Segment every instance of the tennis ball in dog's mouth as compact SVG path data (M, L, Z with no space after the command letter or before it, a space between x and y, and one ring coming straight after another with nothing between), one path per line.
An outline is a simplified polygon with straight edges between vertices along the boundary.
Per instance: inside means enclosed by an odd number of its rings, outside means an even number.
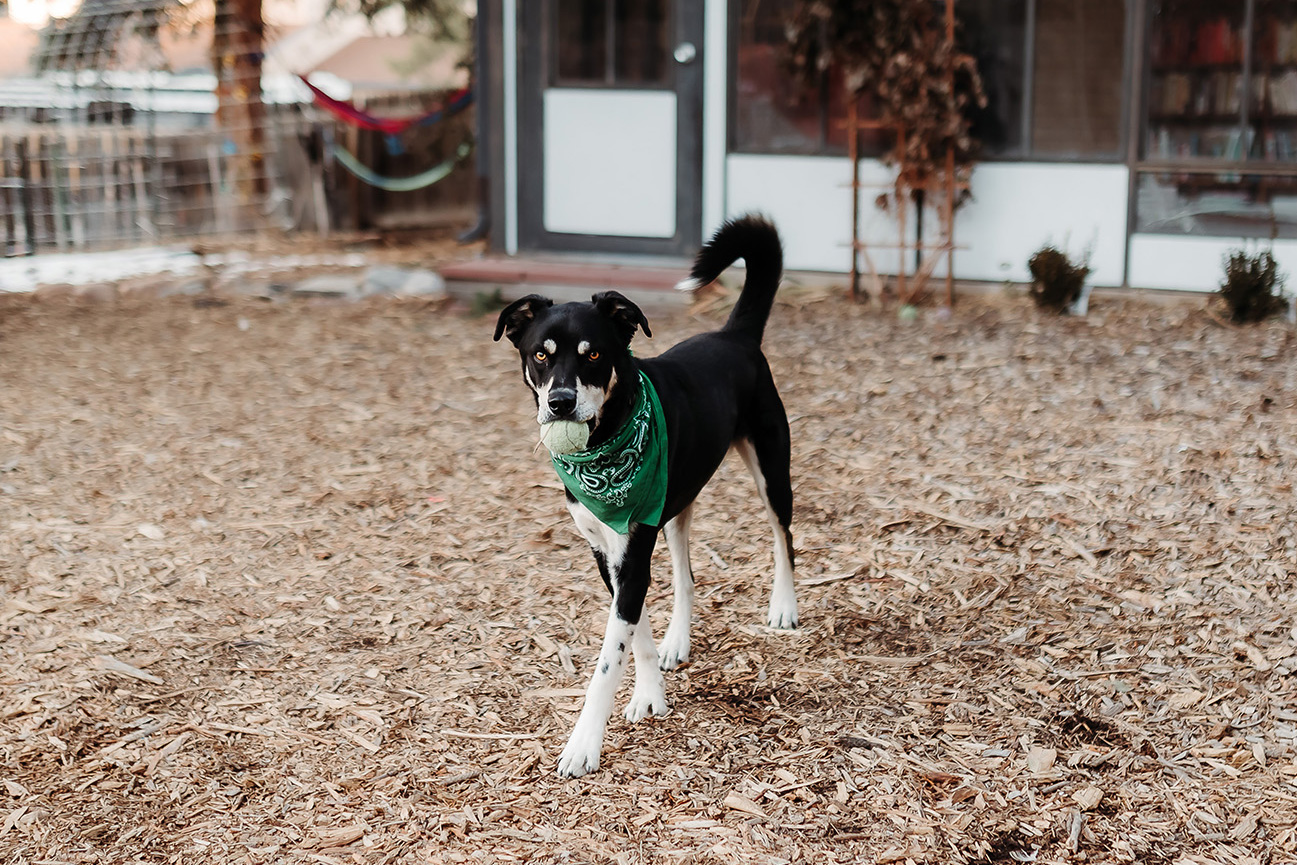
M589 429L585 423L569 421L554 421L541 425L541 441L550 452L557 455L579 452L585 449L589 438Z

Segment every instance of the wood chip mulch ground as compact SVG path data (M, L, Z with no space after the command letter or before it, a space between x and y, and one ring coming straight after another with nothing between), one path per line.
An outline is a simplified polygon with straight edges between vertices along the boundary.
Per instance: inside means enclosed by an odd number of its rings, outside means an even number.
M826 296L775 308L766 345L792 419L801 629L782 633L761 626L771 570L770 532L739 461L728 460L696 508L694 557L700 591L692 664L667 676L671 715L630 726L615 712L599 772L564 782L553 771L601 637L607 599L543 456L515 354L490 339L493 320L418 301L373 299L352 305L203 296L94 303L0 296L0 861L20 863L1107 862L1256 865L1297 861L1297 367L1292 326L1225 327L1199 301L1168 305L1097 298L1087 319L1043 317L1023 299L976 298L912 324ZM655 317L646 355L722 320L714 309ZM660 635L670 582L662 548L651 598Z

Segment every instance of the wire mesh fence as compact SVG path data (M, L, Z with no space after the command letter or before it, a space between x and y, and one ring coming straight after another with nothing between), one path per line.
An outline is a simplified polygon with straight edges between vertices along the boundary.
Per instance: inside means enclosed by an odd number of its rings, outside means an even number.
M265 146L257 165L253 191L241 190L237 181L240 166L223 130L153 130L123 125L97 126L62 123L41 127L0 128L0 242L7 254L156 242L183 237L254 230L267 226L286 228L314 227L312 214L292 207L292 186L301 186L305 151L299 142L313 124L302 112L274 111L260 130Z
M268 229L319 231L391 225L412 226L467 219L474 208L475 182L470 161L455 158L471 143L472 115L468 111L434 125L397 134L358 127L312 105L311 92L290 74L264 75L264 27L243 17L222 13L242 4L215 4L216 15L186 25L203 32L204 51L198 57L206 66L179 73L164 70L167 17L181 7L163 0L100 0L87 15L47 27L30 76L0 80L0 254L9 255L148 244ZM378 176L415 174L429 165L455 163L442 183L395 192L378 189L345 169L336 157L348 153ZM449 93L424 90L369 100L375 111L416 114L447 98Z

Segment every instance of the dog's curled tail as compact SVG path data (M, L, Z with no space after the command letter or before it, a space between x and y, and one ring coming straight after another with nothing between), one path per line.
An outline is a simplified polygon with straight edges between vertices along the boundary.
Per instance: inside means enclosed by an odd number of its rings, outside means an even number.
M760 341L782 276L783 256L781 241L775 226L763 216L750 214L724 223L697 255L689 277L676 287L685 290L693 290L714 282L724 270L741 257L745 260L747 271L744 286L723 330L744 333Z

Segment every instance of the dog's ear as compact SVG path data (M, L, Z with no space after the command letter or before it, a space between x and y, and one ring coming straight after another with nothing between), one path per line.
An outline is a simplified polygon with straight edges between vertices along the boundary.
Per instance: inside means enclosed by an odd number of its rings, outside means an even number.
M646 318L637 305L615 290L594 294L591 300L598 311L612 320L623 334L628 345L634 335L637 327L648 337L652 335Z
M517 346L522 333L527 326L537 318L539 314L553 305L553 300L536 294L530 294L510 304L500 313L494 333L493 341L497 341L505 334L513 344Z

